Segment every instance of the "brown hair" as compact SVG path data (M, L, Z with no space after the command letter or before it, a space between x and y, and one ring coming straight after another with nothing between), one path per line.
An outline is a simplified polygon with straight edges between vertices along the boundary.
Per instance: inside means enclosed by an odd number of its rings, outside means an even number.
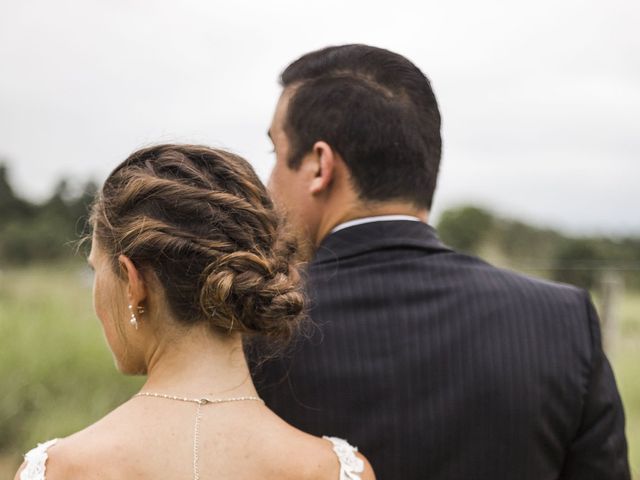
M226 151L191 145L160 145L139 150L131 155L109 175L92 208L91 223L100 246L112 257L115 271L119 273L117 257L125 254L143 272L151 270L161 282L174 317L183 324L206 322L222 331L238 331L244 334L260 334L280 342L289 341L301 317L304 302L295 257L296 249L293 240L286 234L264 186L246 160Z

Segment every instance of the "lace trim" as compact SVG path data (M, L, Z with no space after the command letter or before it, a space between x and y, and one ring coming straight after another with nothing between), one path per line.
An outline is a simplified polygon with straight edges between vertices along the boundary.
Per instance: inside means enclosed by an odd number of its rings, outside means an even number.
M41 444L29 451L25 456L25 467L20 475L20 480L45 480L46 462L48 458L47 450L58 441L58 439L54 439Z
M364 461L356 456L357 448L352 446L344 440L339 438L323 436L323 438L330 441L333 445L333 449L337 456L341 465L340 474L340 480L361 480L360 473L363 473L364 469Z

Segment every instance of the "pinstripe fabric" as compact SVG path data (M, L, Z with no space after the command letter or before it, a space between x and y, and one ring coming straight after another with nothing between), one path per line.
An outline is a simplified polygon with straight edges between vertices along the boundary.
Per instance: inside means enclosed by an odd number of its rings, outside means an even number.
M493 479L581 479L629 479L623 413L612 372L602 351L597 318L586 293L576 288L533 279L498 269L442 246L431 227L418 222L398 221L363 224L337 232L326 238L309 267L310 315L314 324L311 335L297 342L288 356L265 364L253 374L260 394L276 413L300 429L319 435L335 435L349 440L368 456L379 479Z

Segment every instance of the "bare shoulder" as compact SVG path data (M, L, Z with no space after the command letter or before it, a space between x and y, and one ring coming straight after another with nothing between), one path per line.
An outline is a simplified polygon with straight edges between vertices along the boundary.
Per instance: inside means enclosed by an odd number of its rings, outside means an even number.
M118 444L117 437L122 435L115 426L119 423L112 421L118 416L115 410L102 419L86 428L65 438L59 439L46 448L46 480L70 480L77 479L90 480L100 475L100 479L111 478L108 471L114 457L118 450ZM16 474L15 480L21 480L20 476L27 465L25 461Z
M93 435L85 430L60 440L47 450L48 457L46 461L46 480L65 480L84 479L82 480L117 478L116 472L112 468L119 463L113 461L118 455L118 445L108 436ZM15 479L20 480L18 475Z
M46 480L53 480L85 478L82 470L77 470L73 457L69 453L63 440L59 440L54 444L50 446L46 449L46 456L43 461L46 471ZM21 480L21 476L26 469L28 460L25 460L15 475L14 480Z
M323 438L308 434L290 425L271 411L270 418L261 417L261 422L264 427L255 439L261 446L260 450L264 463L261 469L269 469L267 465L280 465L280 470L272 477L281 480L297 479L312 480L336 480L340 479L341 463L339 456L348 456L353 455L351 446L343 440ZM364 469L362 473L358 473L361 480L375 480L375 475L368 459L361 452L356 452L357 458L364 462Z
M277 478L287 479L292 478L310 480L336 480L340 478L341 463L339 456L340 446L337 452L335 444L330 440L307 434L299 430L290 427L281 432L280 440L270 444L279 446L279 452L273 452L272 460L280 455L283 460L282 464L283 470ZM359 474L361 480L375 480L375 475L368 459L361 452L356 452L356 457L364 463L364 470ZM274 428L271 433L276 433ZM346 443L342 445L348 448Z

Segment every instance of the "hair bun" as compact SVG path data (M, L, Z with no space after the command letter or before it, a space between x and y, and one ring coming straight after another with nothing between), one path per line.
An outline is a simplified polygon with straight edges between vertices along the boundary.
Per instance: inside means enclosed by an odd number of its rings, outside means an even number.
M271 253L270 257L261 252L238 251L222 256L210 266L200 294L201 307L214 325L223 329L234 329L246 333L262 335L281 342L287 342L294 332L304 309L304 296L301 291L299 273L291 261L296 249L288 244L284 251Z
M224 332L238 331L242 333L263 335L276 342L285 342L291 338L301 320L304 302L296 258L296 243L284 232L282 224L263 185L248 162L230 152L192 145L160 145L135 152L111 173L91 210L94 233L112 259L117 272L117 255L124 254L136 264L153 272L161 282L174 318L185 325L206 322Z

